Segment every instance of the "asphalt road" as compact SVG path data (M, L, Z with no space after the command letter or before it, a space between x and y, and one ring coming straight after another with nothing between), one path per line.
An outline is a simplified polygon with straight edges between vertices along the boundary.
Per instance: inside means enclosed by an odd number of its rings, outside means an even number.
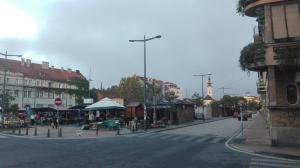
M284 165L289 165L289 164L258 158L248 155L235 152L225 147L224 143L228 137L210 134L178 134L175 129L173 132L147 133L96 139L58 140L53 139L49 140L43 140L20 138L4 136L0 135L0 168L82 168L86 167L105 168L194 168L205 168L226 167L230 168L251 167L264 167L275 166L279 164ZM222 123L227 124L227 120L219 123L211 124L213 128L217 125L222 128Z

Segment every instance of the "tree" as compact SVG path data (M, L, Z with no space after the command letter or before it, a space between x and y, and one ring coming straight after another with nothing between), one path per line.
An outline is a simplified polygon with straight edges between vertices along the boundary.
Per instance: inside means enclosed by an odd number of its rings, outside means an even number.
M9 112L9 108L10 102L14 100L14 97L10 96L6 91L4 98L4 103L3 102L3 94L0 94L1 104L2 107L3 105L4 104L4 106L5 112Z
M247 109L250 110L259 110L261 108L261 104L255 101L251 101L247 102Z
M14 113L15 115L17 113L18 109L19 109L17 104L14 104L10 106L9 111L10 112Z
M132 101L144 102L143 101L144 96L143 91L143 87L142 85L135 76L131 77L128 77L122 78L119 85L118 90L120 94L127 102Z
M68 93L72 95L75 95L75 100L76 104L83 104L83 99L84 97L88 97L89 89L89 83L86 79L82 79L77 77L73 78L72 78L67 82L70 84L76 86L77 89L72 89L64 90Z
M257 45L253 43L250 43L241 50L239 61L241 69L244 71L248 70L248 68L253 62L254 64L254 61L255 53L257 49Z

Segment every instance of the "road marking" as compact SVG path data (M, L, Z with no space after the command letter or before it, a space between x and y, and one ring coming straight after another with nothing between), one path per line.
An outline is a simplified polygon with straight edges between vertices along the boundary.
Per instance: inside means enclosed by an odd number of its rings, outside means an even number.
M188 137L182 140L186 142L191 141L195 139L198 139L198 137L192 136L193 137Z
M201 137L200 139L196 140L197 143L206 141L207 140L211 138L212 137Z
M145 133L143 134L137 134L134 136L139 137L147 137L153 135L153 133Z
M283 164L271 163L267 163L255 162L251 162L250 165L252 166L253 165L262 167L260 166L270 166L274 167L287 168L299 168L300 165L289 165Z
M173 138L172 140L177 141L177 140L181 140L186 138L190 136L182 135L178 135L178 136Z
M278 160L270 159L256 158L252 158L251 160L255 162L267 162L280 163L295 164L300 166L300 163L296 163L291 161Z
M163 140L168 139L172 137L176 136L177 135L170 134L166 134L167 136L160 137L160 139L165 139Z
M213 143L217 143L223 140L223 138L221 137L217 137L208 142Z

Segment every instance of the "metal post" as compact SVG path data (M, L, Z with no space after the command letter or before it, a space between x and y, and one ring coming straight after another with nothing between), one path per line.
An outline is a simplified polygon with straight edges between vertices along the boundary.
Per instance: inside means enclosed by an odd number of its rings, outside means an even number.
M26 128L26 134L28 137L28 125Z
M146 132L147 128L147 116L146 101L146 83L147 85L146 81L147 83L146 76L146 37L144 34L144 129Z
M19 125L18 134L21 135L21 127Z
M243 113L241 109L241 134L243 137Z
M34 136L37 136L37 127L35 125L34 132Z
M47 133L47 137L50 137L50 129L48 127Z
M100 135L98 134L99 130L99 126L97 124L96 132L96 136Z
M62 137L62 128L59 128L58 137Z

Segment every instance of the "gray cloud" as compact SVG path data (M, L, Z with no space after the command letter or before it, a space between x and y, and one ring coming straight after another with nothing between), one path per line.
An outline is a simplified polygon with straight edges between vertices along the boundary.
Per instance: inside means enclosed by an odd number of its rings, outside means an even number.
M128 39L141 39L145 33L148 37L161 34L163 38L147 42L147 56L148 75L179 84L183 92L187 89L190 96L194 91L198 91L202 88L200 78L191 77L194 73L209 72L213 73L212 79L217 96L221 96L221 91L216 89L223 86L232 88L227 93L239 93L250 92L255 95L255 83L256 77L254 73L249 77L238 67L238 59L240 50L243 46L252 41L252 27L255 23L254 19L242 18L235 13L236 0L201 1L197 0L154 0L150 1L132 0L89 0L85 1L77 0L57 1L49 7L45 23L37 39L33 41L22 41L0 40L0 46L6 44L14 46L10 48L19 49L24 52L27 50L43 56L52 63L58 66L70 67L74 69L80 69L87 77L90 66L92 69L93 86L99 87L101 81L106 87L117 83L121 77L135 74L143 75L143 43L129 43Z

